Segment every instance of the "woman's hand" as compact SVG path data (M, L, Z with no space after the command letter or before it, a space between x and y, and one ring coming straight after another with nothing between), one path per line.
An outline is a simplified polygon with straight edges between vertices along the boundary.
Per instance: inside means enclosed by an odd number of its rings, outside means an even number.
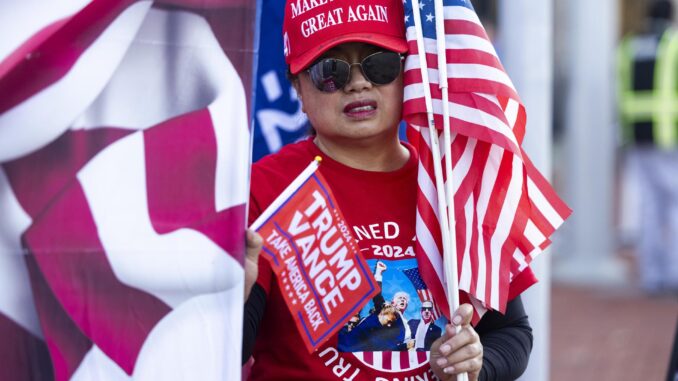
M246 254L244 267L245 271L245 277L244 300L247 301L252 288L258 277L258 260L259 254L263 246L263 240L261 236L253 230L248 229L246 233Z
M455 313L452 319L452 323L446 326L443 336L434 342L431 348L431 353L430 364L435 374L443 381L456 381L456 374L468 373L469 381L477 381L482 367L483 352L483 348L478 335L470 324L473 311L470 304L462 304ZM458 334L455 332L458 325L461 329Z

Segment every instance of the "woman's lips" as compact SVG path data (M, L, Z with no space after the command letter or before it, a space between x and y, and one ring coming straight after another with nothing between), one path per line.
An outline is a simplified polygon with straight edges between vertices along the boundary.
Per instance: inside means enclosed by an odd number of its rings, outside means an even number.
M376 114L377 109L377 105L376 101L359 101L350 103L344 107L343 112L348 116L355 119L366 119Z

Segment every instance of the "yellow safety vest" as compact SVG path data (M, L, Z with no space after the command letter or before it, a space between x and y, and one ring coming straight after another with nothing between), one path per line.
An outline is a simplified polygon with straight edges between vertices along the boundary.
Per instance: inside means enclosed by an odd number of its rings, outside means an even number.
M618 102L624 138L628 142L634 142L634 124L638 122L651 122L654 143L659 147L669 149L678 147L678 32L673 29L669 29L662 34L657 48L653 84L653 88L649 90L634 90L634 63L636 59L636 53L633 45L634 37L628 37L623 40L617 53L618 73Z

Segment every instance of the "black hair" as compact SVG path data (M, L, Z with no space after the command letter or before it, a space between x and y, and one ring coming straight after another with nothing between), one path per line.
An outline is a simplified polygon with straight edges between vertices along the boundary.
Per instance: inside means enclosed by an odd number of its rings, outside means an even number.
M286 77L291 84L297 77L297 75L291 73L290 65L286 65L286 69L285 73Z
M651 19L660 20L664 20L671 21L673 18L673 3L669 0L654 0L649 4L648 14Z
M289 65L286 65L286 72L285 70L286 77L290 83L293 83L296 79L297 81L298 74L293 74L292 75L291 70ZM316 130L314 128L311 124L309 120L307 123L306 136L316 136L317 134Z

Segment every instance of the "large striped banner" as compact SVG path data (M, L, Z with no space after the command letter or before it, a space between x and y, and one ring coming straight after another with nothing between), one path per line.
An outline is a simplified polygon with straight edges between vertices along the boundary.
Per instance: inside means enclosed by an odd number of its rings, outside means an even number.
M37 1L17 2L0 14L3 38L0 47L0 253L0 380L181 380L240 379L242 333L244 232L250 143L248 95L256 8L245 1L139 1L69 0L46 5ZM224 29L224 19L233 31Z

